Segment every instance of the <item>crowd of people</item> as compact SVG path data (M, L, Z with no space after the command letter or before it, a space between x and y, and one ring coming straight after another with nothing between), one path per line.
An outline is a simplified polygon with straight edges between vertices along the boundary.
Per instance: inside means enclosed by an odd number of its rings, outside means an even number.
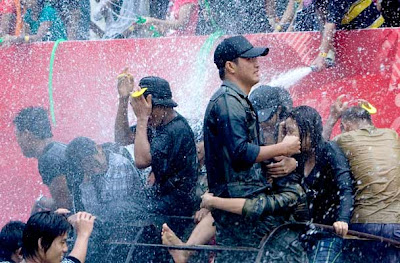
M49 188L51 197L37 199L27 223L11 222L4 226L0 235L0 260L17 263L22 262L126 262L127 255L136 262L168 262L172 257L175 262L187 262L196 253L185 250L155 250L151 253L144 247L138 247L133 251L117 242L122 240L128 244L140 242L178 246L201 245L212 243L227 247L259 247L264 237L281 225L296 222L333 226L334 232L306 228L296 238L310 262L346 262L346 257L356 253L358 262L399 262L400 249L387 243L378 241L358 241L358 251L346 250L345 237L350 229L400 242L400 138L394 130L377 128L372 123L370 105L367 101L346 102L342 95L332 105L330 115L324 127L319 113L310 106L294 106L289 92L282 88L263 85L253 88L260 81L258 57L268 55L268 47L255 47L242 35L224 39L215 49L214 58L222 84L210 99L202 125L200 120L189 122L174 109L178 104L174 101L168 81L156 76L143 77L136 86L133 77L126 68L118 77L117 90L119 97L115 123L115 142L99 144L87 137L77 137L67 144L54 141L48 113L44 108L35 106L24 108L14 118L16 139L25 157L38 159L38 169L43 181ZM246 253L232 255L231 251L220 251L211 259L217 262L255 262L254 254ZM62 259L68 250L66 242L71 225L76 229L75 244L68 257ZM279 252L274 262L285 262L293 249L286 247L285 251L269 251L269 255ZM342 134L330 140L333 127L340 120ZM133 110L136 120L135 126L130 126L128 108ZM188 221L193 215L197 222L194 228Z
M320 52L313 62L315 71L334 65L335 53L333 43L335 33L337 29L356 29L400 26L400 2L396 0L379 0L369 1L347 0L343 1L333 0L242 0L236 1L214 0L97 0L91 4L91 0L64 0L60 1L50 0L2 0L0 4L0 31L1 45L6 46L17 43L26 43L38 41L55 41L59 39L78 40L86 40L96 36L105 39L170 36L194 35L199 34L204 35L219 31L227 35L292 31L308 31L321 30L321 37ZM104 21L101 26L95 22Z

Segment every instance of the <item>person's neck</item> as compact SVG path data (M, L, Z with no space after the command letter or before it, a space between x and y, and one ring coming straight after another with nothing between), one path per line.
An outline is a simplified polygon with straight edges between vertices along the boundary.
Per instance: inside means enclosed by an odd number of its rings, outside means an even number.
M235 76L227 76L226 79L227 80L233 83L237 86L247 95L249 94L252 87L252 85L249 85L245 83L239 79L235 78Z
M25 258L25 263L42 263L41 260L35 257L31 257L33 258Z
M43 140L42 140L37 143L36 154L35 158L40 158L43 154L45 149L49 144L53 142L52 138L48 138Z
M359 124L358 122L357 129L363 129L373 126L372 123L371 123L367 121L361 121Z
M176 111L172 108L166 108L165 110L165 114L163 115L161 120L160 121L158 126L163 126L167 124L174 119L177 115Z

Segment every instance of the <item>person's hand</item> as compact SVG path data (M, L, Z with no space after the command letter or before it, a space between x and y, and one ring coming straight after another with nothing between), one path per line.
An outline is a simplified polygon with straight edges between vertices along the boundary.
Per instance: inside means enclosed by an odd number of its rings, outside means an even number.
M134 79L132 75L128 72L128 68L125 68L122 73L118 76L118 86L117 84L118 91L120 98L124 98L125 99L129 98L130 95L133 90L134 86Z
M345 97L345 95L343 94L339 96L334 103L334 104L331 105L330 110L330 116L336 120L338 120L341 116L344 111L348 108L348 102L343 102L343 100Z
M318 55L316 59L312 62L311 67L315 68L314 69L314 71L318 72L321 71L327 67L325 60L325 57L323 57L319 55Z
M147 121L150 116L152 111L152 96L150 93L146 98L142 95L138 97L131 97L131 105L137 119L140 120L146 119Z
M346 235L348 231L348 224L346 222L340 221L336 221L333 225L334 228L336 233L341 236L342 236L342 237Z
M212 200L214 197L215 196L211 193L206 192L205 194L201 196L202 200L201 205L200 203L200 208L205 208L209 210L212 210L213 209L212 204Z
M300 141L299 137L290 135L286 135L288 136L285 136L282 142L283 146L285 147L286 153L285 155L287 156L291 156L291 155L300 153Z
M197 223L198 223L211 211L206 208L201 208L200 210L196 211L195 215L194 216L194 222Z
M86 212L79 212L67 218L70 223L75 229L77 233L77 235L89 237L91 235L96 217Z
M274 158L274 160L279 162L273 163L272 163L266 166L268 174L273 178L276 178L285 176L289 174L295 170L297 166L297 161L293 158L288 157L284 156L279 156Z

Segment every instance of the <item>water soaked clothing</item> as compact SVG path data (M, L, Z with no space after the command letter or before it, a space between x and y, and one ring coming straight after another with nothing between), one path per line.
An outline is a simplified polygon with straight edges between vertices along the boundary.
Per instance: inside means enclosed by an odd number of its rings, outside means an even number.
M337 221L350 222L354 200L353 199L353 178L351 174L349 165L345 156L336 143L332 142L322 142L322 146L317 150L316 155L315 166L307 177L304 177L303 183L303 187L306 191L312 222L330 225ZM310 262L335 262L342 254L343 243L341 239L333 234L323 231L312 231L312 236L308 237L308 242L307 246ZM304 161L300 160L298 169L304 173Z
M320 1L314 1L317 9L324 14L327 22L336 24L339 29L346 29L375 28L380 27L384 23L384 19L381 14L377 9L376 5L372 1L364 0L322 0Z
M387 242L373 241L358 241L354 240L355 245L349 247L356 247L360 249L361 255L359 256L365 263L364 259L368 262L377 262L394 263L399 262L400 254L400 249L393 246L388 246ZM397 241L400 241L400 224L383 224L369 223L365 224L358 223L354 224L350 224L349 229L361 232L363 232L390 239Z
M254 162L260 150L260 142L257 118L253 108L245 93L232 83L228 81L224 81L221 86L212 97L207 108L204 121L204 132L205 162L207 171L209 191L220 197L231 198L239 197L251 199L262 193L266 193L271 186L262 173L260 164ZM267 216L260 220L248 220L243 216L230 213L220 210L213 210L212 214L215 220L216 230L216 240L218 244L228 245L257 247L262 237L260 233L267 233L276 226L285 222L285 217L277 217ZM229 257L221 255L217 261L224 260L229 262Z
M316 154L316 163L310 174L304 178L303 186L307 194L311 209L311 216L314 222L330 225L337 221L350 222L354 202L353 197L353 179L347 159L336 143L332 142L323 142L323 146ZM300 161L299 166L300 171L304 171L304 162Z
M44 150L42 155L38 159L38 169L40 174L42 178L43 183L49 186L54 178L62 175L66 175L68 169L68 165L67 165L65 153L66 145L58 142L52 142L46 146Z
M235 85L228 81L224 81L220 89L215 92L209 103L205 114L204 127L205 162L207 170L209 190L217 196L230 198L241 197L245 198L263 192L269 185L266 179L263 177L260 164L255 162L260 150L260 140L258 130L259 130L256 115L246 94Z
M194 204L196 200L195 195L196 182L198 177L196 148L194 140L194 134L184 117L178 114L175 118L166 124L156 128L150 139L150 150L152 159L151 166L155 176L156 182L154 186L155 198L164 203L159 212L168 215L180 215L191 216L195 209Z
M43 9L41 11L36 21L32 16L32 10L29 8L24 16L24 21L29 25L30 29L30 34L36 35L40 26L44 22L51 22L51 25L47 33L42 40L45 41L55 41L59 39L67 39L67 36L65 26L58 13L50 4L46 3Z
M138 169L132 163L129 159L118 153L110 152L107 153L108 169L105 174L96 175L89 179L82 182L79 187L81 194L82 200L85 210L95 215L101 220L108 222L125 222L130 218L136 218L141 217L145 218L149 216L150 204L145 189L144 185L140 178Z
M366 128L344 133L336 137L335 139L348 158L352 172L356 181L356 187L355 206L352 219L352 223L400 223L400 164L400 144L399 137L396 132L390 129L378 129L372 126Z
M80 260L79 260L76 258L72 256L69 256L65 258L60 262L63 263L81 263Z

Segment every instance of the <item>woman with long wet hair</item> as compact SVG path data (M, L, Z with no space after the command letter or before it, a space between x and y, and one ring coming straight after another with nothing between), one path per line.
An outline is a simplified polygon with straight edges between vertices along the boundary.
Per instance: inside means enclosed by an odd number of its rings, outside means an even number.
M299 136L301 141L301 154L296 156L298 163L297 171L302 177L302 185L306 192L310 210L311 220L313 222L329 225L333 225L336 233L341 236L346 235L348 228L348 224L351 218L353 203L353 178L347 160L345 156L336 143L325 141L322 136L322 121L320 115L314 108L307 106L300 106L293 109L287 118L285 127L287 135L292 135ZM324 232L317 232L313 237L309 239L309 256L310 262L336 262L340 260L343 244L342 238L332 234Z

